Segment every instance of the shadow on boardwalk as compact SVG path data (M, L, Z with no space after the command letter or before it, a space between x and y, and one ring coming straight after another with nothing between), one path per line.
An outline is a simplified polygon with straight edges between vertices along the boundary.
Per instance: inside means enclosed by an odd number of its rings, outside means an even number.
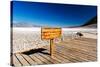
M21 53L23 54L30 55L36 53L40 53L48 55L51 55L48 53L43 51L48 50L43 48L39 48L37 49L33 49L29 51L23 52Z

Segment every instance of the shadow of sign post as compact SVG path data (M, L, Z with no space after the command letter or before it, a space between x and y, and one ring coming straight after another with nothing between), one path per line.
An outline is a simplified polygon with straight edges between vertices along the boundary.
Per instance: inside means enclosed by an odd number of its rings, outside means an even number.
M41 39L44 40L50 40L50 54L52 58L55 50L54 47L54 41L52 41L56 38L60 38L61 36L61 28L42 28L41 31Z

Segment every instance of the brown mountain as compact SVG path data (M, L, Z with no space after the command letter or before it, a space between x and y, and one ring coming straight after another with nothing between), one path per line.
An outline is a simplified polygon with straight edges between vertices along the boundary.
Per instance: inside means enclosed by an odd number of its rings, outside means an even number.
M97 28L97 16L94 17L85 23L86 24L80 25L83 27L88 27Z

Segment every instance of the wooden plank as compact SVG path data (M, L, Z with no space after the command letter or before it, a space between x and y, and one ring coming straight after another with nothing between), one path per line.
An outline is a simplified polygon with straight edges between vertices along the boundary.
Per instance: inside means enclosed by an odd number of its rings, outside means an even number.
M73 57L72 56L68 54L70 56L65 56L68 58L66 58L62 55L59 53L57 54L57 52L58 51L59 52L60 52L58 49L57 50L57 51L56 51L55 52L53 59L55 56L59 61L60 59L60 63L65 63L76 62L75 58L74 60ZM73 60L71 60L72 58Z
M51 58L59 62L60 63L62 63L62 60L54 56L52 57Z
M97 39L93 39L93 40L85 38L83 39L75 39L72 41L77 41L84 42L88 44L88 43L95 44L97 43Z
M53 57L49 56L51 55L45 55L54 61L58 62L56 63L61 63L62 62L59 58ZM50 52L50 46L49 45L44 47L44 48L48 50L44 51L42 51L47 53Z
M48 57L51 59L53 59L53 61L57 61L57 63L61 63L62 61L58 58L54 56L52 57L49 55ZM45 51L46 52L50 52L49 46L44 47L49 50Z
M81 37L82 41L94 42L98 41L96 40L98 39L86 38L82 38Z
M52 57L49 55L45 55L41 53L38 53L43 56L49 61L54 64L58 64L59 62L58 63L57 59L50 58Z
M52 58L53 59L54 59L58 61L60 62L58 63L65 63L68 62L66 63L70 62L68 60L64 60L66 59L60 56L58 55L60 54L56 54L56 50L55 49L55 53ZM48 49L48 53L50 50L48 46L44 48Z
M84 44L80 43L82 44L78 43L73 43L75 42L71 43L68 43L66 45L66 43L64 43L66 47L67 46L71 47L69 46L71 46L75 48L80 49L83 51L85 51L92 55L94 55L96 52L96 47L89 47L85 45L84 47ZM67 45L68 44L70 44L68 45ZM73 46L73 44L74 44L74 45Z
M47 60L52 64L54 63L51 61L50 62L50 57L52 56L48 56L41 53L38 53L40 56ZM51 59L52 59L52 58L51 57Z
M78 46L77 47L76 46L73 46L73 45L77 45L77 44L73 44L73 43L71 43L72 45L69 44L67 43L66 44L68 44L69 46L62 45L61 43L59 47L62 47L62 48L59 49L58 51L62 49L63 49L63 51L67 51L65 49L70 48L68 50L71 49L72 50L74 48L74 49L77 49L77 51L76 51L77 53L76 54L74 53L74 54L72 53L73 56L79 58L80 60L79 61L82 61L83 60L83 61L91 61L93 59L93 60L96 60L96 52L94 52L94 56L92 54L90 55L90 53L87 52L88 51L88 48L87 51L84 51L85 50L85 48L84 49L82 49L82 46L80 48ZM91 58L91 60L86 58ZM57 46L56 47L58 47L58 45L56 44ZM65 48L64 50L63 48ZM64 47L67 47L67 48ZM85 55L85 58L84 55ZM73 50L75 52L75 51ZM63 46L63 47L62 47ZM77 56L78 56L78 57ZM92 56L93 56L93 57Z
M70 43L60 43L58 45L62 45L61 47L66 48L67 47L67 48L74 48L77 49L77 52L78 50L81 50L82 52L84 52L84 53L88 53L88 55L92 55L92 56L95 55L96 52L95 51L93 52L92 49L89 49L89 48L85 47L84 48L80 46L77 46L77 44L74 44L74 45ZM63 44L63 45L62 44ZM68 44L68 45L67 45ZM91 51L91 52L90 51Z
M58 51L58 52L55 53L59 53L57 54L61 55L61 57L63 57L71 63L72 62L77 62L75 61L81 62L84 60L82 59L81 58L76 56L76 57L71 54L66 55ZM76 59L75 60L75 58L76 58ZM73 60L72 61L72 59L73 59Z
M34 54L36 57L46 64L51 64L51 62L47 60L43 57L41 56L37 53L38 54Z
M56 58L60 59L62 62L60 63L69 63L71 62L67 59L66 59L60 55L56 53L54 54Z
M75 40L71 40L73 41L70 41L66 42L68 41L63 41L63 42L72 44L77 43L78 44L82 44L83 46L96 47L96 43L91 42L87 43L87 41Z
M29 56L39 65L44 64L46 63L43 62L33 54Z
M96 58L89 55L85 53L81 52L80 51L82 50L77 51L74 51L73 49L73 47L71 51L73 50L74 52L72 54L70 51L69 54L77 55L76 54L78 55L74 57L78 57L77 56L79 57L80 55L84 57L84 59L90 60L90 58L92 62L92 60L96 60ZM60 51L65 54L66 54L66 51L68 54L68 50L71 49L70 47L66 48L65 48L61 46L59 47L62 47L62 51L60 50L58 51ZM87 57L88 57L88 58L87 59Z
M31 65L37 65L37 64L31 57L27 55L21 54L22 56L26 58L26 59L30 64Z
M72 43L82 44L84 46L92 47L96 47L97 42L90 42L79 40L73 40L71 41L62 41L65 42L69 43L74 44Z
M81 62L82 60L83 59L79 60L81 59L76 56L74 56L70 53L65 50L64 48L64 51L62 47L62 50L57 49L56 54L57 52L60 56L61 54L61 57L63 57L71 62Z
M55 58L61 63L69 63L70 61L68 59L64 59L66 58L59 55L61 54L57 54L57 51L55 49L55 53L53 57L54 58ZM48 52L50 50L48 46L44 48L48 49ZM75 62L75 60L71 61L71 62ZM56 45L56 47L57 47L57 46ZM58 50L59 52L59 49Z
M25 58L27 57L25 57L21 54L20 54L27 62L30 66L31 65L30 62Z
M55 49L54 56L52 57L49 56L51 55L46 55L42 53L38 53L34 54L28 56L28 55L21 54L17 54L13 56L14 60L14 62L13 60L15 66L20 65L18 66L25 65L29 65L44 64L52 64L63 63L78 62L84 62L91 61L95 61L97 60L97 56L96 51L97 51L96 47L96 43L92 43L91 41L90 43L84 40L83 42L82 39L80 40L73 40L73 42L69 41L67 42L62 42L58 44L55 44ZM47 49L49 49L44 52L49 52L50 50L49 44L48 46L43 47ZM91 42L92 44L92 45L91 47Z
M93 42L89 43L78 41L73 41L73 43L78 44L78 45L90 48L96 49L97 45L96 47L96 42L95 44L91 43Z
M22 66L22 64L16 56L17 55L13 54L13 60L14 66Z
M76 43L82 44L83 45L82 48L84 46L86 51L90 53L95 53L97 52L97 43L94 44L91 42L87 44L88 43L84 42L77 41ZM93 55L95 54L91 54ZM85 48L85 46L86 46L86 47ZM86 48L87 48L87 49L86 50Z
M85 59L82 57L78 55L73 54L75 55L71 54L67 54L66 56L65 52L63 55L63 53L58 51L59 54L63 57L64 57L71 62L78 62L87 61L89 60ZM76 58L76 59L75 60L75 58Z
M29 66L30 65L20 54L16 54L16 55L24 66Z
M71 47L67 45L67 48L63 46L59 46L66 49L69 49L71 51L75 51L73 52L78 51L76 52L82 51L79 53L83 53L83 52L87 54L88 52L82 50L82 48L79 49L79 46L78 48L74 47ZM69 45L70 45L70 44L69 43Z

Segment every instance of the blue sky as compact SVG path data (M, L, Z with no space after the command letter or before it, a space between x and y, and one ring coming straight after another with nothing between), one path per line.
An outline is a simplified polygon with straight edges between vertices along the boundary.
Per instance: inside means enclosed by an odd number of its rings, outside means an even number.
M88 20L97 15L97 7L95 6L78 5L64 4L55 4L47 3L31 2L15 1L14 0L11 4L13 5L12 9L13 13L12 12L13 18L13 23L31 23L35 25L43 26L47 26L60 27L65 27L74 26L78 26L83 24L87 22Z

